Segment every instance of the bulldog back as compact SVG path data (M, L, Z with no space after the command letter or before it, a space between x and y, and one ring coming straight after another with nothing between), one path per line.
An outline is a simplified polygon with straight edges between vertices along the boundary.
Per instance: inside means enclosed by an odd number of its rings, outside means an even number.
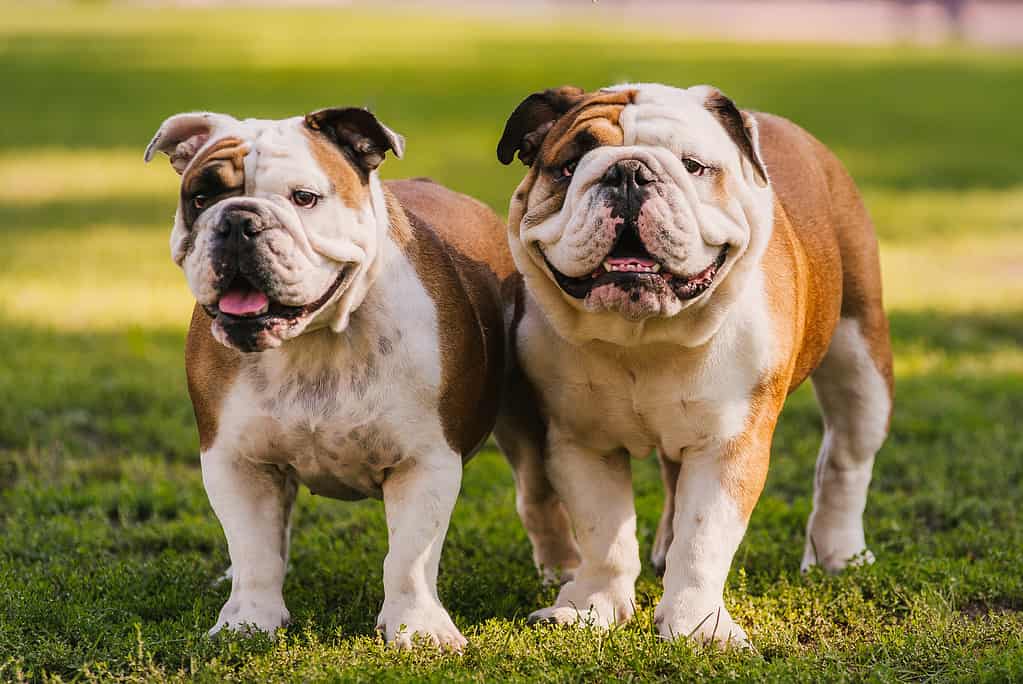
M807 313L802 346L790 386L794 390L822 360L840 317L858 320L890 391L892 387L892 370L887 351L888 325L882 306L881 276L876 236L873 225L853 180L836 156L813 136L791 121L771 114L757 113L764 157L769 169L776 198L783 215L776 214L774 244L765 256L765 261L784 259L791 264L796 258L784 244L790 236L797 240L806 260ZM785 265L779 263L766 268L776 272Z

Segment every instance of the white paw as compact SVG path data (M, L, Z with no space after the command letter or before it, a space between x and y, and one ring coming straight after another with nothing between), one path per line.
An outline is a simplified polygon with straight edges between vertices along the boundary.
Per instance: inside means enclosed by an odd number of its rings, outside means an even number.
M563 586L554 606L538 610L530 614L528 624L546 623L587 625L608 628L627 621L634 615L634 594L631 588L623 588L605 585L599 590L591 590L595 586L591 583L583 584L574 579Z
M416 635L443 649L460 651L466 646L467 642L442 606L431 601L421 603L403 604L396 603L389 605L386 601L377 621L377 630L382 633L386 642L402 649L412 648L415 644Z
M257 631L273 635L277 629L287 625L290 620L290 614L281 598L251 597L231 598L223 607L215 625L209 632L210 637L225 629L242 633Z
M811 530L808 534L800 569L805 572L813 565L819 565L829 573L837 573L848 567L874 563L874 555L866 548L862 526L845 530L834 529L822 530Z
M735 647L742 648L752 648L745 632L731 617L727 610L722 606L704 610L685 610L676 606L666 606L662 600L655 611L655 623L662 638L670 640L681 638L691 638L702 644L713 644L723 648Z

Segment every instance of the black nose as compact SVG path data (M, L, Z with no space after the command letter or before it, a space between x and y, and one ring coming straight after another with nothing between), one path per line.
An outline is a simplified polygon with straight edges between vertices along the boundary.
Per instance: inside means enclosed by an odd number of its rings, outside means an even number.
M656 182L656 177L649 167L641 161L634 159L620 160L609 167L602 178L602 183L606 185L625 189L634 188Z
M244 206L236 206L226 211L222 220L222 228L223 232L242 237L250 238L261 232L265 226L262 214L256 209Z

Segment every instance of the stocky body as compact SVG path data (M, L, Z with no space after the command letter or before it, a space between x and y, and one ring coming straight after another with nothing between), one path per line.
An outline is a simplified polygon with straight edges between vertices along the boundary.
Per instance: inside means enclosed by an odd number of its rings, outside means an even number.
M712 87L680 89L644 83L589 93L569 87L533 94L511 115L497 153L506 164L516 152L531 169L514 194L509 214L509 243L527 289L525 309L516 333L518 358L536 390L546 430L545 470L575 529L561 544L569 577L554 606L534 612L533 620L611 624L628 619L635 609L634 584L640 570L629 460L658 453L667 497L652 555L666 590L654 614L661 634L746 644L747 636L723 606L722 593L731 562L766 479L773 431L786 395L811 376L826 422L803 561L833 570L869 558L861 522L873 460L886 435L892 396L891 358L882 303L876 240L856 188L837 159L807 133L780 117L742 112Z
M285 121L238 120L217 114L179 114L164 123L147 152L165 151L182 177L181 199L171 242L173 257L183 269L197 301L186 345L186 369L199 432L204 485L227 538L231 561L231 593L211 631L252 628L272 632L290 620L281 590L289 552L290 513L300 483L316 494L342 499L381 498L386 508L389 548L384 564L384 599L377 625L387 641L410 647L416 634L442 646L460 649L466 642L442 606L436 587L441 548L460 485L462 466L495 430L514 464L536 461L529 431L516 428L537 423L513 357L507 353L516 297L502 301L502 291L514 293L518 282L498 218L481 203L426 180L380 182L376 170L388 150L400 156L404 141L363 109L328 109Z

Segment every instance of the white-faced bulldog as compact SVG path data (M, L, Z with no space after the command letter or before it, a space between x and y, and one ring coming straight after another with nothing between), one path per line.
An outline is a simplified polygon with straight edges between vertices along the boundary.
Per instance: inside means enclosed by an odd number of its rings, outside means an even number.
M547 431L546 469L575 529L560 542L569 560L578 543L580 555L554 606L533 613L533 620L572 622L585 618L607 625L629 619L634 612L634 584L640 569L629 460L659 453L667 497L652 556L664 576L664 594L654 613L660 634L746 644L748 637L723 606L722 595L731 563L765 481L774 426L787 394L810 376L824 416L824 438L817 464L803 563L834 571L867 558L862 519L874 457L886 436L892 404L891 358L874 231L855 186L838 160L808 133L781 117L743 112L715 88L639 84L588 92L568 86L531 95L511 114L498 148L499 161L510 163L516 154L530 169L511 200L507 237L528 293L516 336L518 357L536 388Z
M385 597L377 624L387 640L408 646L416 632L445 647L459 648L466 642L438 599L436 584L442 544L459 488L463 462L479 448L495 424L504 383L514 370L505 351L508 327L500 289L518 281L499 219L481 203L423 179L382 184L376 171L388 150L401 157L404 141L364 109L338 108L280 121L243 120L212 113L178 114L163 123L146 152L147 161L158 151L167 153L182 179L170 249L197 301L185 348L188 382L199 430L203 481L226 535L232 564L232 592L212 630L252 628L272 632L290 619L281 593L289 548L289 517L300 481L318 494L341 499L383 498L390 543L383 570ZM510 412L501 422L510 430L521 413Z

